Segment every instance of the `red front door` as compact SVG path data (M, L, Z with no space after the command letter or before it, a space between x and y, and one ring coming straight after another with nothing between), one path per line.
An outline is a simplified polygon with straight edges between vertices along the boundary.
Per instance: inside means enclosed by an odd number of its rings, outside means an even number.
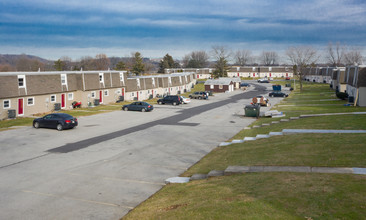
M122 88L122 96L124 96L124 92L125 92L124 88Z
M102 103L103 103L103 91L100 91L99 94L99 102Z
M238 78L239 77L239 73L237 73Z
M23 115L24 113L24 99L22 98L20 99L18 99L18 115Z
M197 79L199 79L199 75L197 73Z
M286 73L286 77L288 77L288 73Z
M61 108L65 108L66 106L66 95L65 94L61 94Z

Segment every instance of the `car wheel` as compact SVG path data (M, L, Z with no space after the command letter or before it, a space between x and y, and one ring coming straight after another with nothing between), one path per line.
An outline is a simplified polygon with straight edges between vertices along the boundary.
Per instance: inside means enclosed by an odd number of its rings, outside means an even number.
M199 98L200 99L202 99L201 95Z
M58 131L62 131L63 129L63 128L62 124L57 124L57 127L56 127Z
M124 111L128 111L128 107L126 107L125 106Z
M38 129L39 127L39 122L35 122L33 125L34 128Z
M146 110L147 109L143 108L142 107L141 112L145 112Z
M160 105L163 103L161 101L157 103Z

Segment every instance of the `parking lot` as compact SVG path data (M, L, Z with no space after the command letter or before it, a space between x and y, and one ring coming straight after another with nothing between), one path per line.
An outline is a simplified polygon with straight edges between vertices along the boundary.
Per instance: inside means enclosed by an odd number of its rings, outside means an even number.
M166 178L177 176L182 173L214 148L221 142L226 141L256 119L243 117L245 104L251 103L251 98L259 94L269 94L262 89L270 84L252 86L250 90L245 92L237 90L231 93L217 94L207 100L193 100L190 104L177 106L167 105L154 105L155 109L151 112L118 111L79 118L79 126L75 129L60 131L49 129L37 129L26 127L0 132L0 218L5 219L118 219L161 188ZM273 105L282 98L273 98L269 101Z

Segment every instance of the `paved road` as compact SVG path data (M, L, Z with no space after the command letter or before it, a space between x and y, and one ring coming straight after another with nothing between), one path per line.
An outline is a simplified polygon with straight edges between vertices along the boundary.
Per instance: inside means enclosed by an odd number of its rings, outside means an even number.
M258 86L246 92L236 91L232 93L218 94L208 100L193 100L189 105L174 106L166 105L156 106L154 111L145 113L117 111L103 114L79 118L79 128L60 132L50 129L35 129L28 127L0 132L0 219L118 219L161 188L166 178L177 176L182 173L223 141L227 140L255 120L242 117L244 105L250 103L252 97L258 94L265 94L269 91L263 91L264 86ZM273 98L272 104L281 99Z

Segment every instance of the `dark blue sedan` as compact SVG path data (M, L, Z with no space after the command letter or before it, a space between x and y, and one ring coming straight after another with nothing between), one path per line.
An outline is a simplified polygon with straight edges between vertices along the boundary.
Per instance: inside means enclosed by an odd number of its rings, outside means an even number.
M129 110L134 111L142 111L140 112L152 111L154 109L153 105L150 104L146 102L133 102L133 103L126 105L125 104L122 108L122 110L127 111Z
M34 119L33 123L33 127L38 129L42 127L47 128L55 128L60 131L64 129L72 128L77 127L78 123L77 119L70 115L65 113L53 113L45 116L41 118L38 118Z

